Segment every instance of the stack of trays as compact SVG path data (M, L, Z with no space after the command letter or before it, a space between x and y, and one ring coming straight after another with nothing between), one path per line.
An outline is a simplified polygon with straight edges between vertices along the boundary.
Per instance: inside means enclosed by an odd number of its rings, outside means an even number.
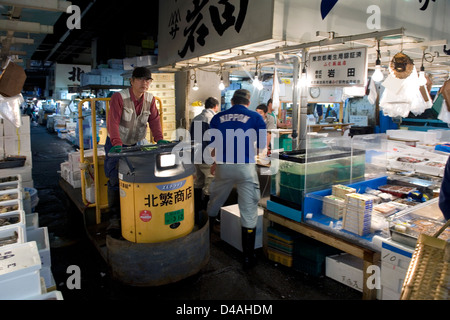
M295 237L294 233L290 232L287 230L281 230L281 228L272 227L268 227L267 231L268 235L268 244L267 251L269 260L271 260L282 264L288 267L292 267L293 259L293 249Z
M372 213L373 209L373 200L366 196L356 193L346 194L346 205L343 222L343 229L356 234L360 236L363 236L370 233Z
M332 195L324 197L322 213L327 216L334 219L338 220L342 218L345 208L345 200L341 198L334 195Z

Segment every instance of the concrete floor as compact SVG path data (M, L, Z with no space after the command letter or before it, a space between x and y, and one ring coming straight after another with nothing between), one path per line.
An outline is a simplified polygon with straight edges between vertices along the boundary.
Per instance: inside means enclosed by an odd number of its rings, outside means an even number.
M33 179L40 200L36 210L39 214L40 227L47 226L50 234L52 266L52 270L58 290L61 291L65 300L139 300L143 299L157 301L213 300L217 301L228 300L284 300L288 301L311 300L360 300L363 295L359 292L324 276L314 277L268 260L263 254L262 250L258 249L258 265L249 272L243 271L240 261L240 252L223 241L215 233L211 239L210 262L197 274L174 284L150 288L139 288L122 285L110 277L107 265L95 247L89 240L84 230L81 214L58 185L60 164L67 160L69 152L75 151L74 147L65 140L59 139L56 134L50 134L44 126L32 125L31 134L33 161ZM81 288L70 290L67 285L71 273L67 273L67 267L77 265L81 271Z

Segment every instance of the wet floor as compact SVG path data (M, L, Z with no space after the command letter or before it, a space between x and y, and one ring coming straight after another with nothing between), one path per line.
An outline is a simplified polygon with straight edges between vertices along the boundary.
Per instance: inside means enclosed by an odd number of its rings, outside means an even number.
M316 300L361 300L361 293L325 276L317 277L300 272L269 260L263 254L262 249L258 249L258 263L256 267L247 272L242 269L239 251L220 239L219 235L213 234L211 241L210 259L207 265L197 274L174 284L157 287L141 288L126 286L111 278L107 265L98 251L88 238L84 230L81 214L58 184L60 164L68 159L68 153L76 150L67 140L59 139L57 134L48 132L44 126L32 125L31 134L33 161L33 174L34 186L38 191L39 203L35 210L39 213L40 226L47 226L50 234L52 267L52 272L57 286L57 290L61 291L65 300L134 300L169 301L179 300L200 301L244 300L248 301L263 300L280 300L293 301ZM72 273L67 271L70 266L78 266L81 274L81 280L78 287L73 288Z

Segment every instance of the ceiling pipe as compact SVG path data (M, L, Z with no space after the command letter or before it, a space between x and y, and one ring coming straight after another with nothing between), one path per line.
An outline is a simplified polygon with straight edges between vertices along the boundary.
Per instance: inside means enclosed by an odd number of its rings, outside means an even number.
M299 94L298 85L300 62L300 58L296 55L285 59L281 59L280 53L275 53L275 65L286 64L293 64L293 96L292 100L293 104L292 107L292 149L297 151L301 144L299 141L299 133L306 123L303 125L300 120L301 118L300 113L300 109L302 109L298 107Z

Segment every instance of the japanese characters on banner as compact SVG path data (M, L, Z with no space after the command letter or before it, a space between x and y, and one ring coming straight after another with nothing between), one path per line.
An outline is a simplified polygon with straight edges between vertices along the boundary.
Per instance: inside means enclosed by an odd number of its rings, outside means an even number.
M366 86L368 69L367 52L367 48L357 48L339 51L327 51L309 54L308 71L309 85L313 87L316 86Z
M160 1L159 44L160 54L158 58L158 65L170 64L180 61L248 44L272 38L272 27L273 5L272 0L260 0L256 1L248 0L185 0L181 1L173 0Z

